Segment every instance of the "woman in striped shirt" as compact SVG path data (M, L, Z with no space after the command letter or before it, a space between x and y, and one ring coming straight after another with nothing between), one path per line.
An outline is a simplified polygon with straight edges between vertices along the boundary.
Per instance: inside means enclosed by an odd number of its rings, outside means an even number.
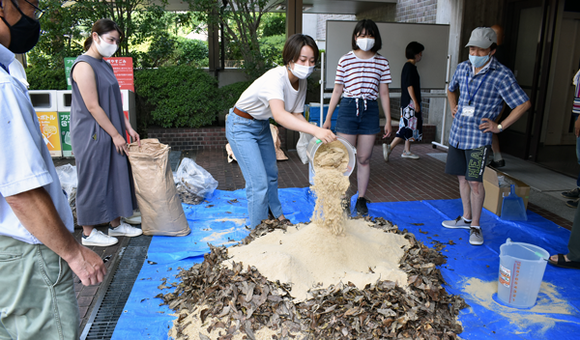
M323 127L328 129L331 125L331 117L341 97L336 126L337 134L346 139L357 148L357 169L358 197L355 208L358 214L363 216L368 214L367 201L365 197L370 175L370 160L376 136L380 131L378 99L380 97L386 120L383 137L389 137L392 132L390 113L389 89L388 84L392 81L388 60L376 52L382 48L380 33L376 24L371 20L366 19L358 22L353 32L352 39L352 50L339 59L336 74L335 85L330 102L328 114Z

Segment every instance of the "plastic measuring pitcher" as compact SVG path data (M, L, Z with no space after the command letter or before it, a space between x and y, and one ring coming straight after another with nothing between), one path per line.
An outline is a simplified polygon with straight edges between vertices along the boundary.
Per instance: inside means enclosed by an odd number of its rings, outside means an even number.
M531 307L535 304L540 288L549 255L547 251L540 247L531 244L518 242L513 242L508 238L504 244L500 246L500 260L498 286L498 299L507 305L518 308L527 308Z

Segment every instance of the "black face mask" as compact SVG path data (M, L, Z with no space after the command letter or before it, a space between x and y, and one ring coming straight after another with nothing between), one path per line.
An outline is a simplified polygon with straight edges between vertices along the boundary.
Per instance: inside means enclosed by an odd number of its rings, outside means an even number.
M40 33L40 25L39 21L33 19L23 14L19 7L18 10L22 15L20 20L15 24L11 26L3 17L0 17L9 28L11 39L8 49L14 53L25 53L31 50L35 46L39 39Z

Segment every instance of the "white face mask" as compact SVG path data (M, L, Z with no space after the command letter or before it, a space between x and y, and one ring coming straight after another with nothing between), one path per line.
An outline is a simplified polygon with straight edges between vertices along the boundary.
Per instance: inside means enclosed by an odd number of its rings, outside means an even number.
M293 75L300 79L305 79L312 74L313 70L314 70L314 66L306 66L294 63L294 68L290 68L290 66L288 66Z
M100 43L96 43L96 47L99 53L102 56L107 58L110 57L117 51L118 47L116 44L110 44L104 41L104 39L100 36L99 35L100 41Z
M356 41L359 48L365 52L370 50L374 47L375 39L373 38L358 38Z

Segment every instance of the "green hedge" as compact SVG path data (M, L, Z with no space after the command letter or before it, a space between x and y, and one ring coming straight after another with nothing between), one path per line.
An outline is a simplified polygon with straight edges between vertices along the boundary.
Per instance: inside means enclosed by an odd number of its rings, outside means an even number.
M151 124L166 128L179 127L186 127L197 128L210 125L216 120L220 107L220 101L217 80L206 72L200 69L189 66L172 66L155 69L141 70L135 72L135 87L137 96L141 97L141 102L145 106L140 108Z
M157 126L168 128L186 127L195 128L210 126L216 122L219 115L224 114L232 107L246 88L250 85L251 81L234 83L218 89L218 81L206 71L193 66L183 65L179 66L162 67L155 69L135 70L134 76L136 96L137 96L138 128L141 133L149 126ZM63 69L52 70L41 68L30 67L26 70L29 83L31 84L30 89L51 90L60 90L67 88Z
M220 94L220 98L221 104L219 110L222 114L228 113L229 109L233 107L243 92L251 85L252 81L245 81L243 82L239 82L224 86L219 89Z
M43 67L37 67L31 66L26 69L27 79L30 85L30 90L63 90L67 88L66 79L64 69L60 68L56 69L50 69Z

